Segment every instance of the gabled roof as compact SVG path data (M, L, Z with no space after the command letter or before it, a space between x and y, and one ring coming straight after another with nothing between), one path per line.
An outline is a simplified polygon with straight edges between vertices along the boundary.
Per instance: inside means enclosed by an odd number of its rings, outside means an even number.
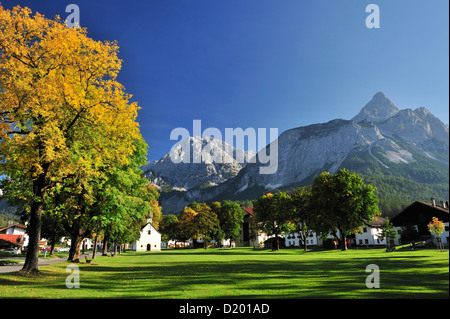
M372 221L370 221L364 220L364 222L367 226L379 228L385 222L385 218L384 218L380 216L375 216Z
M26 230L27 228L27 226L19 223L11 225L10 225L6 227L2 228L0 228L0 232L7 229L15 227L20 228Z
M244 211L252 216L253 216L255 215L253 211L253 207L241 207Z
M154 227L150 221L148 222L141 227L141 233L148 224L152 229L153 230L157 232L158 234L162 234L158 231L160 230L158 230Z
M449 222L449 207L445 208L441 206L433 205L430 203L419 201L415 201L401 212L393 218L391 220L394 226L398 226L417 225L420 234L428 234L427 226L434 216L435 217L444 222Z

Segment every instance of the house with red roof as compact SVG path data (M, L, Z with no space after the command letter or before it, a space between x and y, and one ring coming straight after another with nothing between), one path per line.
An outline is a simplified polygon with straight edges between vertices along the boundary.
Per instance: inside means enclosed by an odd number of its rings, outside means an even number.
M19 223L13 224L12 222L8 222L8 226L0 229L0 248L17 247L24 247L28 246L29 237L26 232L27 226Z

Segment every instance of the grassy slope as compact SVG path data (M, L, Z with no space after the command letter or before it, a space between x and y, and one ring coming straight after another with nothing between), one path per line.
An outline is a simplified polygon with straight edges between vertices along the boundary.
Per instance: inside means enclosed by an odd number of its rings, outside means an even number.
M128 252L116 257L98 257L93 261L99 265L87 265L80 262L80 289L67 289L65 285L67 263L59 264L41 268L44 276L33 278L25 277L14 273L0 275L0 298L10 297L17 298L136 298L274 298L448 298L449 270L449 253L432 250L398 251L386 254L383 249L339 251L312 251L305 253L300 250L283 250L276 252L246 248L237 248L223 251L217 249L201 250L173 250L149 253ZM381 289L366 289L365 282L368 275L365 271L368 264L377 264L380 269Z

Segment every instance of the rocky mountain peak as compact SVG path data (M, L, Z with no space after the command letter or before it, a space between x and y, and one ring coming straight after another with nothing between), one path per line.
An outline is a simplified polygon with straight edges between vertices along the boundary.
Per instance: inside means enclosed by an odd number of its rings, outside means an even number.
M372 98L362 109L352 120L356 122L360 122L365 120L371 122L376 122L385 120L393 116L399 112L399 110L395 104L388 98L387 98L385 94L381 92L377 92Z
M164 213L176 213L192 202L246 199L253 199L268 190L279 189L284 190L299 186L310 185L318 174L323 171L333 173L342 168L346 168L365 177L374 178L380 185L380 194L388 194L392 181L402 181L402 187L398 187L403 199L410 201L411 191L419 190L414 197L419 198L423 193L422 189L427 189L427 196L435 196L436 189L443 194L448 194L448 171L449 129L425 107L414 109L400 109L381 92L377 92L373 97L352 120L338 119L291 129L284 132L278 137L278 147L277 170L272 174L260 174L260 167L265 165L257 162L239 163L232 161L219 164L209 159L216 154L208 151L208 145L215 145L224 149L231 147L230 153L236 158L237 150L221 141L210 138L190 138L189 143L192 149L198 144L207 150L201 163L187 163L173 164L168 155L151 165L145 174L153 184L159 186L162 192L160 198ZM174 148L181 153L180 148Z
M201 137L195 136L179 142L175 144L173 150L157 161L149 162L146 166L142 168L145 176L149 179L151 183L160 188L165 186L165 189L189 190L193 188L215 186L220 184L237 175L242 168L248 163L251 158L255 156L255 152L239 150L223 141L207 136ZM172 161L171 152L180 156L188 151L187 161L183 161L176 163ZM244 162L238 161L239 158L238 153L243 157Z

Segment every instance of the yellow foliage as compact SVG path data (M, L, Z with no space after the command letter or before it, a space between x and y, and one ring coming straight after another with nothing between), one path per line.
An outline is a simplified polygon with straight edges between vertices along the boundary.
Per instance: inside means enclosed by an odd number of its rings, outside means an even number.
M32 181L45 172L51 180L59 180L68 174L75 173L88 177L98 175L98 167L113 161L119 164L127 164L129 157L134 150L133 141L141 138L137 118L138 104L130 101L131 95L125 93L125 89L116 79L122 63L118 56L118 46L116 42L96 41L87 36L87 30L83 28L69 28L58 18L51 20L38 13L32 14L30 9L17 6L10 10L5 10L0 6L0 162L0 174L9 175L16 171L25 172Z
M427 225L428 227L429 232L435 234L437 238L438 237L445 231L445 224L436 217L433 217L431 222Z

